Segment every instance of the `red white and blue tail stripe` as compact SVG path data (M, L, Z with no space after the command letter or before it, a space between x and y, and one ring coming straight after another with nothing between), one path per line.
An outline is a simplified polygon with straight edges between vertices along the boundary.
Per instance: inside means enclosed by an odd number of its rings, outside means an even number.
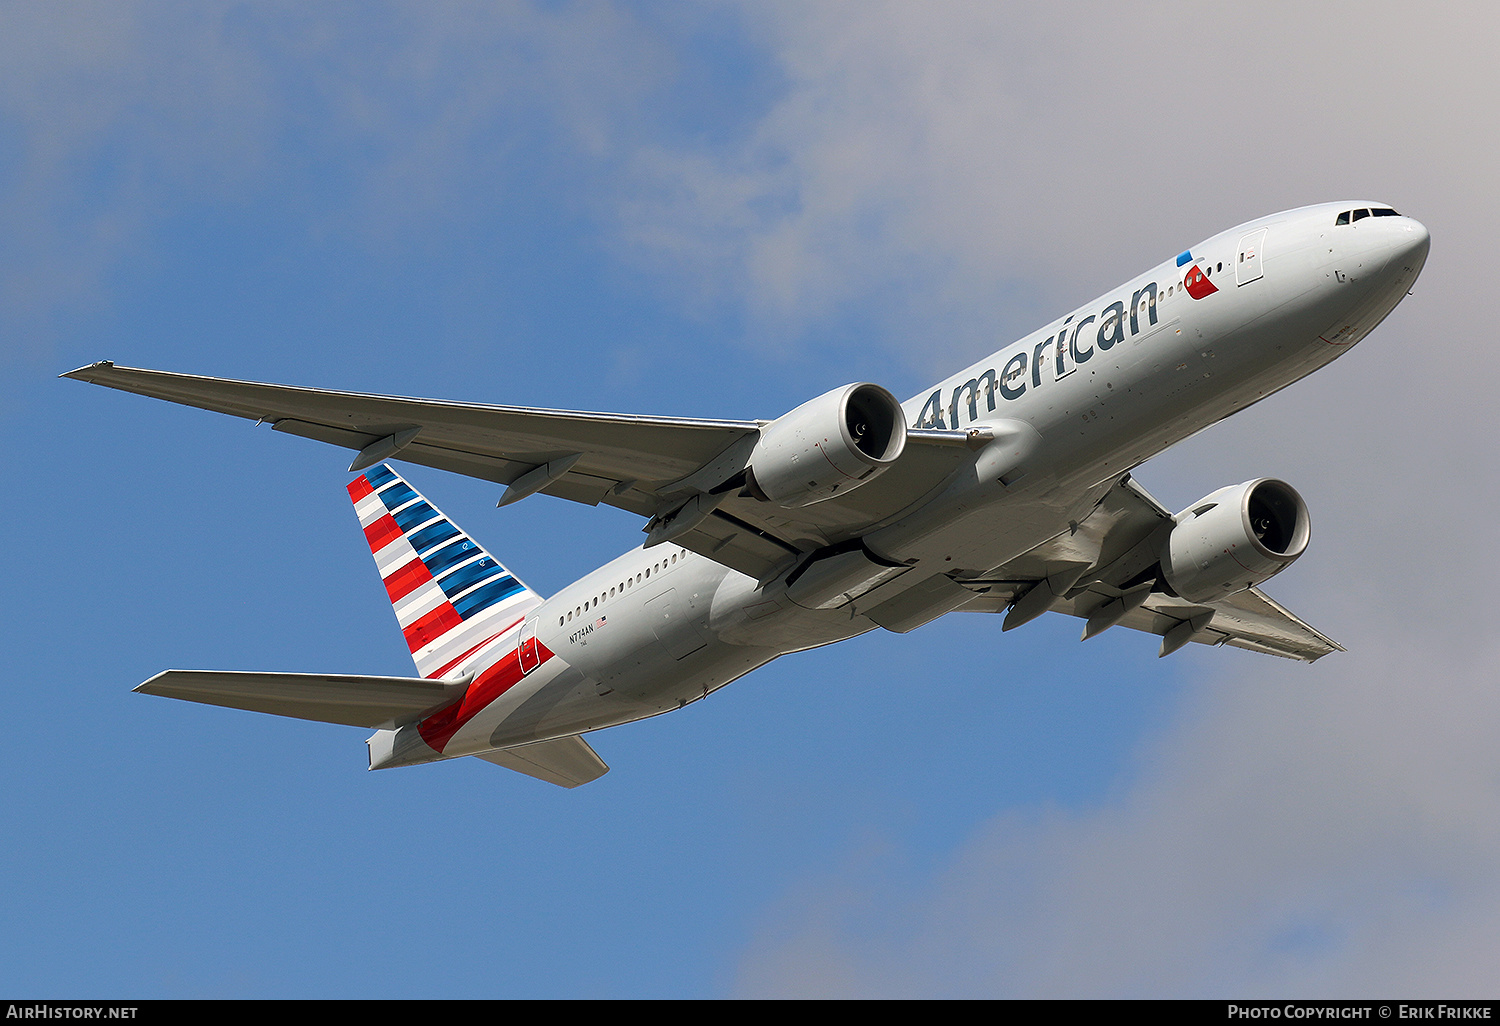
M514 629L544 601L383 463L349 484L348 490L419 674L433 679L447 674L479 648Z

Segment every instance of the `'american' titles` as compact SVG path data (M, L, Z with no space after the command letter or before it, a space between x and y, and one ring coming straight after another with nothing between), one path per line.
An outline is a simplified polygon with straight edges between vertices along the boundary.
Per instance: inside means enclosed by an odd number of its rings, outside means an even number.
M998 377L993 367L953 389L946 411L943 404L943 388L935 389L925 403L914 426L918 428L958 428L961 409L965 408L969 422L979 418L978 404L982 394L991 413L996 409L996 391L1007 400L1019 399L1029 387L1041 387L1044 370L1053 381L1061 379L1094 357L1096 351L1107 351L1126 339L1140 334L1144 317L1146 329L1158 324L1158 284L1153 280L1134 292L1128 308L1124 301L1113 302L1096 315L1091 314L1074 323L1071 314L1054 334L1030 347L1022 342L1005 363ZM1091 333L1084 330L1091 325L1097 325Z

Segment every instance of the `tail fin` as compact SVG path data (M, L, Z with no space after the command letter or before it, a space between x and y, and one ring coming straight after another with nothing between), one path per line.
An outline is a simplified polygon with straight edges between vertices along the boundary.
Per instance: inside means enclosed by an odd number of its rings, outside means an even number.
M443 676L476 649L517 626L542 600L383 463L349 484L348 491L419 673L429 679Z

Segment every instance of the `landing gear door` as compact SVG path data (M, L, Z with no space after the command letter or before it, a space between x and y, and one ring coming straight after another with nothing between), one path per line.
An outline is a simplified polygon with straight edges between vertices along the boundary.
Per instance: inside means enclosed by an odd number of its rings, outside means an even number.
M519 664L523 677L535 670L540 663L538 648L535 636L537 621L533 618L524 625L519 638L517 651Z
M1235 266L1237 285L1241 286L1263 278L1262 263L1262 250L1268 230L1263 228L1245 235L1239 241Z

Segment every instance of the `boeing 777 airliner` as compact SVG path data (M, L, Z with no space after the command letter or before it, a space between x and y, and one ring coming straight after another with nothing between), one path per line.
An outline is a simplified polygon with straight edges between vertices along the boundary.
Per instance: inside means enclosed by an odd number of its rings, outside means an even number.
M1007 631L1052 609L1085 619L1084 639L1117 624L1161 636L1162 656L1190 642L1233 645L1310 662L1340 646L1271 600L1257 587L1299 557L1309 541L1309 510L1290 484L1263 478L1221 488L1173 515L1137 484L1130 472L1151 456L1331 362L1365 336L1405 297L1429 253L1425 226L1382 203L1354 201L1311 206L1251 221L1199 243L903 403L874 383L847 384L770 421L720 421L583 413L315 390L94 364L64 376L272 424L274 429L358 450L348 491L420 676L403 677L167 670L136 688L149 694L376 729L367 746L372 770L471 755L568 788L608 771L581 734L682 707L779 656L882 629L906 633L954 609L1002 613ZM607 503L644 516L645 543L548 598L534 592L383 462L393 458L494 481L503 506L539 492L592 505Z

